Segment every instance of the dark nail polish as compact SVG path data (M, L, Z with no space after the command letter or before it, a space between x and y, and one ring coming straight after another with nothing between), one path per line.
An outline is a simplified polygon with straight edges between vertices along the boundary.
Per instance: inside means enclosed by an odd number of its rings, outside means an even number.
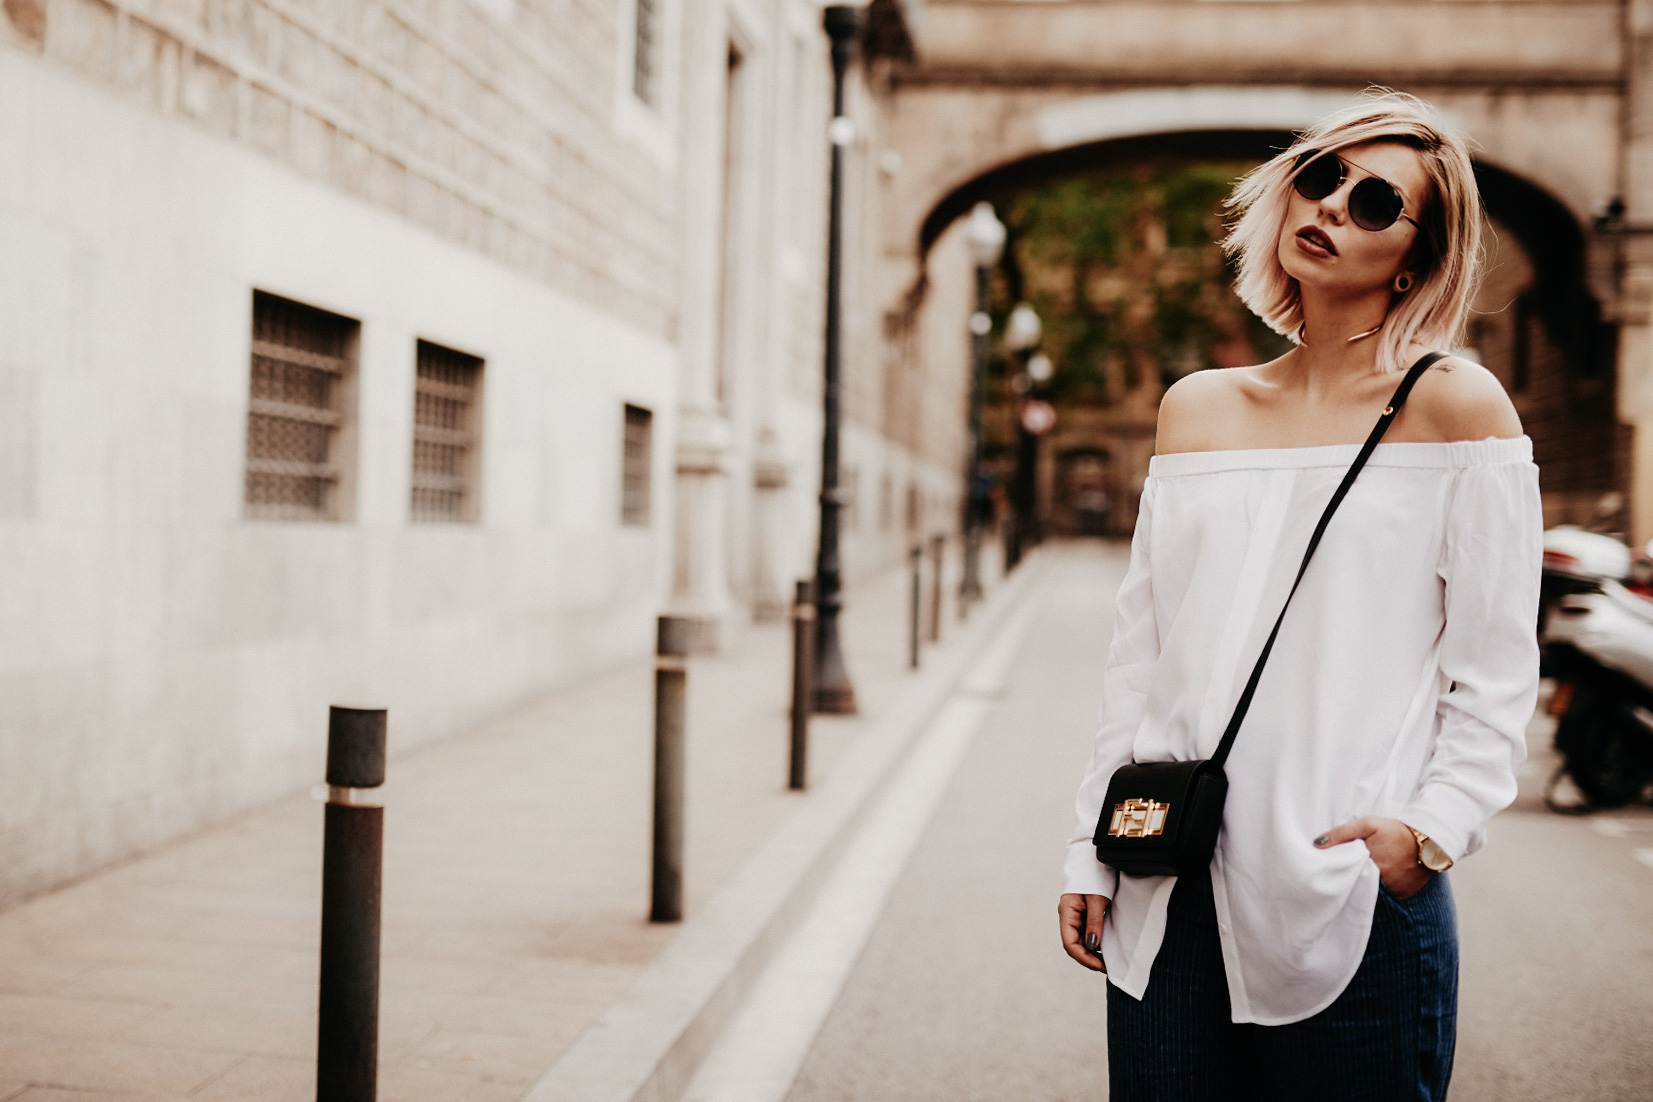
M1100 940L1098 935L1094 933L1087 933L1085 940L1085 946L1088 952L1094 955L1098 954L1099 950Z
M1321 847L1327 844L1328 839L1327 835L1323 834L1315 838L1313 844L1317 847Z

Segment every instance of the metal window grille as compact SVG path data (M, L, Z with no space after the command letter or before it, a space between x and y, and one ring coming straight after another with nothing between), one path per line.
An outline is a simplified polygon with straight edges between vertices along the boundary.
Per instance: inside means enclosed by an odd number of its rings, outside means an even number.
M475 519L476 432L477 398L483 361L476 357L421 340L417 345L413 462L410 516L414 522L461 522Z
M344 407L358 322L276 296L255 292L245 482L245 512L250 519L340 520L339 483L341 475L338 436L346 414Z
M624 408L624 430L621 517L622 524L644 526L649 524L652 414L650 410L628 404Z
M633 90L637 97L645 103L652 106L656 103L657 81L656 46L658 35L657 19L658 15L657 0L636 0L635 11Z

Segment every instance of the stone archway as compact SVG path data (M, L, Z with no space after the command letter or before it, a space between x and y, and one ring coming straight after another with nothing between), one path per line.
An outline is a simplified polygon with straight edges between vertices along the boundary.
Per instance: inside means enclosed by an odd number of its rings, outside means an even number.
M1517 0L1424 6L1404 0L1300 0L1292 5L1085 0L1040 5L1006 0L929 0L908 10L912 50L881 71L876 152L880 213L868 236L878 245L862 301L868 312L883 311L890 340L881 350L871 337L863 349L891 395L911 387L913 351L927 342L951 343L961 365L968 353L950 329L912 339L910 291L924 288L932 298L958 297L928 247L948 251L947 234L922 231L941 199L998 169L1028 158L1101 140L1125 142L1148 133L1290 129L1315 117L1329 100L1354 95L1374 82L1417 94L1451 113L1475 140L1484 161L1542 189L1583 228L1584 281L1616 329L1615 412L1633 430L1630 451L1630 531L1638 542L1653 535L1653 169L1653 61L1646 21L1629 20L1617 0L1538 4ZM960 434L932 416L922 435L938 459L954 450ZM958 380L932 378L935 410L951 402ZM885 406L885 422L896 423L913 409L894 401Z
M1160 155L1200 156L1210 159L1261 154L1289 139L1290 134L1358 98L1358 88L1322 89L1283 85L1199 85L1079 94L1064 88L923 85L898 87L886 111L883 139L899 168L885 184L887 215L882 218L884 254L889 261L921 259L948 223L978 198L1073 165L1083 166ZM1427 97L1476 144L1478 161L1499 167L1500 178L1529 183L1528 189L1508 188L1511 201L1527 202L1515 193L1537 193L1581 225L1616 191L1619 127L1617 89L1530 89L1496 95L1484 89L1442 89Z
M1632 433L1617 419L1615 375L1616 330L1607 322L1589 277L1601 268L1598 244L1585 232L1582 205L1587 194L1575 166L1556 161L1535 144L1481 140L1477 172L1497 243L1469 342L1510 390L1533 437L1544 489L1547 522L1606 522L1627 530L1629 515L1598 516L1594 506L1606 493L1628 490ZM968 362L962 336L969 308L968 260L950 227L979 199L994 200L1063 176L1134 164L1170 161L1261 160L1290 141L1292 131L1350 100L1349 93L1263 88L1189 88L1107 93L1061 100L1019 90L988 140L978 140L974 175L931 178L926 200L915 193L896 204L900 217L887 221L886 256L893 284L904 260L906 285L888 306L886 332L917 333L907 352L921 361L904 377L919 388ZM1114 417L1118 429L1139 438L1156 393L1131 414ZM960 167L966 163L963 146L957 144L931 155ZM1100 439L1073 443L1126 455L1140 451ZM1473 104L1483 125L1496 136L1511 128L1491 126L1485 104ZM1462 108L1457 121L1473 136L1476 131ZM1493 159L1495 144L1519 165ZM1133 464L1145 472L1146 451ZM1548 173L1549 179L1534 178L1533 167Z
M1486 272L1465 340L1507 387L1534 445L1544 499L1546 524L1580 523L1628 533L1633 433L1618 411L1618 327L1606 319L1589 281L1590 246L1584 228L1558 200L1537 185L1495 165L1479 163L1476 174L1491 221Z

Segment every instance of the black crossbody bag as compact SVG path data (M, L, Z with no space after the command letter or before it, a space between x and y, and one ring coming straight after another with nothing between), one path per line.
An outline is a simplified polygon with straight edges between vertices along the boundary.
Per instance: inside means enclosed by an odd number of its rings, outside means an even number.
M1407 398L1419 376L1446 354L1434 351L1420 358L1408 371L1326 507L1310 539L1297 575L1214 754L1209 759L1183 762L1132 763L1119 768L1111 778L1093 839L1098 860L1129 876L1193 874L1209 866L1221 827L1228 784L1223 767L1247 712L1289 605L1332 517Z

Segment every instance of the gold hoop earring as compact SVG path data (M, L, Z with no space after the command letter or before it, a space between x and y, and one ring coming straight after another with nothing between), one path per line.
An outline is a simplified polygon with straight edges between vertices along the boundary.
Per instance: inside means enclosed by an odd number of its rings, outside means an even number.
M1394 281L1393 286L1394 291L1398 294L1405 294L1410 290L1413 284L1413 280L1411 274L1407 272L1403 272L1398 274Z

